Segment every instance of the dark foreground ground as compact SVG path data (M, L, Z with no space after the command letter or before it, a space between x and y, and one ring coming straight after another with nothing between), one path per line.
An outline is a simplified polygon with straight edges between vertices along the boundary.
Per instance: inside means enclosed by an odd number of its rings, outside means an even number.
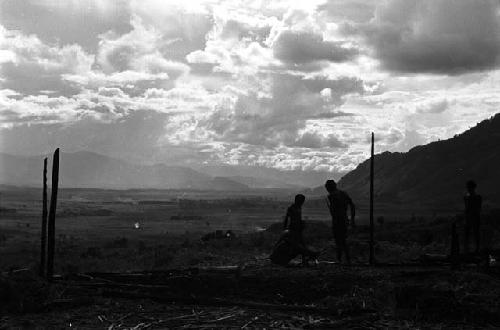
M82 261L71 249L58 255L60 275L50 285L29 270L4 272L1 277L0 294L3 311L0 321L0 329L67 328L146 329L190 328L194 329L245 328L322 329L331 328L384 329L449 329L500 328L500 271L498 267L498 235L491 235L490 249L477 258L464 258L461 266L453 267L442 257L449 252L449 219L440 219L422 223L384 224L377 232L376 256L381 265L374 267L366 266L368 227L360 227L349 237L355 264L348 266L333 263L335 253L327 224L308 222L306 238L314 248L322 251L320 263L306 267L294 266L285 268L269 264L268 255L281 230L281 224L273 225L263 232L242 235L228 239L192 240L183 237L157 250L151 250L148 242L125 241L111 246L104 241L101 253L93 253L85 257L104 270L82 271L82 267L68 267ZM155 256L149 268L136 266L135 270L123 271L111 261L131 256L125 265L132 265L134 260L148 257L151 253Z
M17 289L9 304L10 311L0 318L0 329L68 328L139 329L185 328L192 329L235 328L279 328L296 329L301 328L416 329L500 328L500 276L493 271L488 272L472 265L453 271L447 266L366 267L325 264L308 268L283 268L262 264L236 270L194 269L179 271L117 276L108 274L74 275L61 279L50 285L25 271L16 272L3 277L3 291L7 282Z

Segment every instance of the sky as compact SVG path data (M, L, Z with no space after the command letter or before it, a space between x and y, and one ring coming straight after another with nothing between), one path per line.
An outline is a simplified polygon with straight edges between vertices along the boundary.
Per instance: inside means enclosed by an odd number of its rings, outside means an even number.
M452 137L497 113L500 100L500 0L329 0L325 1L241 0L228 1L206 0L173 1L167 0L0 0L0 152L27 155L44 154L58 147L67 152L86 150L141 163L161 163L194 166L205 164L234 164L346 173L368 157L370 132L376 135L376 151L406 151L417 145Z

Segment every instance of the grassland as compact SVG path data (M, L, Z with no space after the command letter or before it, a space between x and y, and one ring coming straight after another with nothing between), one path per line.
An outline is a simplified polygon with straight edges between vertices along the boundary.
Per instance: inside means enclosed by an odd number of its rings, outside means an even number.
M333 266L283 269L269 264L268 255L281 231L280 222L293 194L289 192L267 191L244 195L188 191L124 191L63 189L59 199L56 228L56 274L94 272L162 271L206 266L229 265L245 266L246 270L235 288L234 281L209 283L219 291L202 292L212 295L229 295L278 304L305 304L345 311L376 311L375 319L363 319L354 324L369 327L462 327L492 324L498 320L490 316L500 310L496 299L490 299L492 292L500 292L498 276L468 267L450 272L449 268L373 269L364 266L368 258L368 235L366 208L361 205L357 229L349 235L355 267ZM428 254L448 254L450 245L450 227L453 222L461 223L460 215L423 209L421 215L412 211L405 215L398 209L393 213L388 212L389 206L377 208L376 242L376 257L379 262L406 263ZM1 192L0 249L0 270L4 272L21 268L38 269L41 202L39 189L4 188ZM40 322L57 326L77 325L81 327L109 327L111 322L96 321L98 310L107 310L108 319L117 319L132 313L127 322L131 327L142 322L137 316L136 303L126 299L96 299L91 307L74 308L66 312L67 319L54 320L57 307L47 314L26 314L22 317L4 316L3 323L6 327L18 326L20 322ZM211 325L241 326L257 317L253 324L258 327L300 327L323 328L343 324L352 314L319 316L312 313L263 312L248 308L220 308L204 306L211 323L222 315L233 315L224 322ZM327 211L322 199L306 201L303 213L307 225L305 235L308 244L321 252L321 260L334 261L335 249L332 243ZM500 249L496 213L485 214L482 234L484 248ZM231 230L237 235L229 239L202 240L203 235L216 230ZM154 313L157 320L163 317L156 302L147 299L139 301L143 311ZM169 317L185 315L184 307L169 307ZM62 297L67 290L56 287L55 296ZM449 316L444 322L438 321L444 312ZM461 313L450 312L455 306ZM188 292L192 287L180 287ZM174 327L181 323L168 323Z

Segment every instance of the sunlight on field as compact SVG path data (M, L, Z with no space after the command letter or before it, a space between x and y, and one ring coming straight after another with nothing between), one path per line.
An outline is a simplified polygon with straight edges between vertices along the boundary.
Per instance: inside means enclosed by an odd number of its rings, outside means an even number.
M257 260L266 260L281 230L281 222L291 199L290 195L231 195L219 193L179 191L170 191L63 189L58 204L56 222L56 269L61 272L148 269L200 265L253 263ZM445 213L441 215L429 209L418 215L393 206L393 212L389 214L390 205L381 205L377 210L379 216L376 230L377 256L386 261L403 262L417 257L423 253L447 253L449 246L449 229L456 216ZM2 211L0 225L0 251L3 255L0 266L3 270L37 264L39 257L41 211L40 190L33 188L16 188L2 191ZM307 200L302 213L306 224L305 240L313 247L326 251L322 258L335 260L328 215L322 196ZM361 205L358 209L358 229L351 233L351 244L355 261L366 262L368 247L366 206ZM496 233L486 230L484 236L485 244L494 244Z

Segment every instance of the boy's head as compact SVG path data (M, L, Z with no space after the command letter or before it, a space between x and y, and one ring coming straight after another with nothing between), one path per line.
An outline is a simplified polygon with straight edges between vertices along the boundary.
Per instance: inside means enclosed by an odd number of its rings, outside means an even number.
M477 185L474 180L470 180L466 182L466 188L469 193L471 193L475 191Z
M337 189L337 185L335 181L333 180L327 180L325 184L325 186L326 190L330 193L335 191Z
M305 200L305 196L302 194L298 194L295 196L294 203L298 206L302 206L304 204Z

